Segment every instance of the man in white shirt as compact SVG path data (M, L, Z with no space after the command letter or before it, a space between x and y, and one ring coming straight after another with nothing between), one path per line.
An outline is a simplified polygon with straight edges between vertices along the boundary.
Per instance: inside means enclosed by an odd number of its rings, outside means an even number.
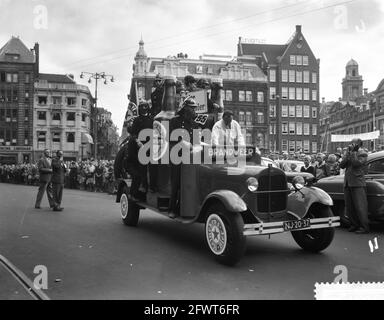
M245 140L240 127L239 123L233 119L233 114L230 110L223 113L223 119L217 122L214 126L212 130L212 146L246 146Z

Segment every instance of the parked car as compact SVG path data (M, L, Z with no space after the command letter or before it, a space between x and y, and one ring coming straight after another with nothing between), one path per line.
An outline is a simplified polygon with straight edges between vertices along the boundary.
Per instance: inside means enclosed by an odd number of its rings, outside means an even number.
M297 165L296 166L295 172L300 172L302 167L304 166L304 162L296 160L277 160L276 162L280 168L284 171L288 172L292 171L291 166L293 164Z
M289 188L286 174L281 170L272 166L264 167L256 163L250 154L255 153L254 149L247 148L247 165L243 167L226 164L219 164L216 160L211 164L189 165L181 165L180 216L174 220L184 224L200 223L205 225L205 236L207 245L211 253L221 264L234 265L239 262L245 251L247 237L277 234L287 232L292 232L293 237L299 246L305 250L316 253L325 250L332 242L334 235L334 228L340 225L338 217L334 217L331 208L334 202L324 191L311 186L311 179L307 180L308 186L302 176L292 180L292 188ZM171 193L170 176L170 169L169 165L158 164L157 168L158 176L158 193L148 193L146 201L140 202L133 201L129 194L129 183L126 179L120 182L116 201L121 204L121 214L124 224L134 227L138 225L140 210L149 209L166 217L170 217L168 210Z
M274 168L279 168L278 164L276 162L271 159L264 157L262 157L261 160L261 165L265 167L267 167L271 164Z
M384 222L384 151L379 152L368 155L368 174L366 175L369 219L372 223L380 223ZM319 180L315 185L328 193L334 201L334 205L333 210L334 214L340 216L343 225L348 226L349 224L348 217L345 212L344 191L344 176L333 176Z

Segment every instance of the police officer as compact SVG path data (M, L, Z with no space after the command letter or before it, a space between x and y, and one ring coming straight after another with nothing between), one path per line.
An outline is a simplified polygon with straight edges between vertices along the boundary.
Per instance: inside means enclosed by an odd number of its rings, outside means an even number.
M155 90L152 92L151 97L152 108L150 112L150 113L153 119L154 118L162 111L162 103L164 91L163 83L164 83L163 79L159 73L156 77L154 82L154 86Z
M174 144L181 143L192 152L199 152L200 141L193 141L194 135L194 130L199 130L199 126L195 121L196 115L195 108L199 106L197 104L192 98L187 98L184 102L180 111L179 111L177 116L170 120L170 133L177 129L181 129L185 130L189 137L189 141L182 140L180 136L178 142L171 142L171 151ZM180 215L180 189L181 169L181 165L174 165L171 158L171 188L170 213L170 218L175 218Z
M362 139L354 139L349 147L347 152L340 164L341 169L346 169L344 181L344 193L346 210L351 223L351 227L348 231L360 234L369 233L368 208L365 175L367 172L367 154L364 149L362 149Z

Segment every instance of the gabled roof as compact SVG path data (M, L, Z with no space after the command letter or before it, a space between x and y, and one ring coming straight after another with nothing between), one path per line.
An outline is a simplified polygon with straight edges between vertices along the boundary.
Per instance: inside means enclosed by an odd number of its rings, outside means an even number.
M53 74L46 74L40 73L39 76L39 80L44 80L50 83L69 83L74 84L77 83L68 76L69 75Z
M0 50L0 62L4 62L25 63L35 63L35 58L34 54L30 51L20 39L16 37L12 37ZM17 55L20 57L16 60L11 59L11 61L9 57L6 57L9 55Z
M240 43L239 46L240 46L239 51L239 56L244 55L248 55L253 56L257 55L262 56L264 52L268 60L268 63L277 63L277 57L281 57L284 53L287 48L287 45L262 44L256 44Z

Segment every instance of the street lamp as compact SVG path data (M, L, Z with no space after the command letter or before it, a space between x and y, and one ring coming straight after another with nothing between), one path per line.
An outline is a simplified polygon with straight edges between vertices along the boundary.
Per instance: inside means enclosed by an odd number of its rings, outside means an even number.
M112 84L115 80L113 75L109 75L104 72L98 73L82 72L80 76L81 80L82 79L86 76L85 75L89 76L89 78L88 83L92 84L92 79L95 79L95 97L94 118L94 129L93 127L94 135L94 158L97 159L97 146L98 142L97 135L98 131L97 130L97 113L98 91L98 80L104 79L104 85L108 84L108 78Z

